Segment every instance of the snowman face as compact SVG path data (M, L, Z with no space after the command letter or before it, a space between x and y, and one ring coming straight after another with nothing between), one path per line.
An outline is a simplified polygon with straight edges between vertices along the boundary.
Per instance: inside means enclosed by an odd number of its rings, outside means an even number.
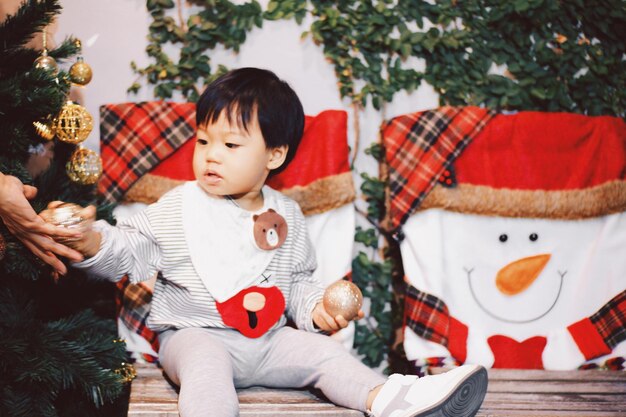
M542 333L545 329L570 324L593 313L606 302L606 294L616 294L623 289L623 278L619 278L619 270L623 271L625 260L616 260L616 252L626 241L623 215L615 215L579 221L491 217L454 213L434 209L421 212L411 217L404 228L406 238L401 247L406 276L411 285L444 300L451 314L470 325L475 324L485 330L522 336Z

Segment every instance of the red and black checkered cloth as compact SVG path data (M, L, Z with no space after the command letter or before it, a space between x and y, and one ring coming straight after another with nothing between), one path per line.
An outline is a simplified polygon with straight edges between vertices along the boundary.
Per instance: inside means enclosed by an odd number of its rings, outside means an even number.
M389 121L382 129L382 137L389 169L389 207L388 220L392 230L398 230L426 197L443 174L477 134L482 130L495 113L491 110L475 107L442 107L435 110L420 112L399 116Z
M117 315L122 322L130 329L144 338L151 346L154 351L158 353L159 347L158 338L156 333L148 328L146 323L150 310L150 304L152 297L152 291L144 286L143 283L135 284L131 284L127 276L117 283L118 290L116 295ZM154 362L157 360L153 356L144 354L144 359L150 362Z
M98 185L98 189L108 202L119 202L126 191L141 177L150 171L162 161L173 153L188 140L195 135L195 103L173 103L161 101L151 101L140 103L111 104L100 107L100 117L101 155L103 162L103 174Z
M612 299L597 312L589 318L607 345L612 349L619 343L626 340L626 291L624 291Z

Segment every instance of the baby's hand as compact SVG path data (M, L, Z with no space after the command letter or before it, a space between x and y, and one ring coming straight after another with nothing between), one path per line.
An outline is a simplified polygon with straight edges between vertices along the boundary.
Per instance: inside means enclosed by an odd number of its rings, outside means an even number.
M96 210L95 206L90 206L83 208L77 205L72 205L71 214L58 212L66 203L59 201L54 201L49 203L47 208L38 215L47 222L76 231L78 236L70 238L55 238L56 241L76 250L87 257L93 256L98 251L100 243L100 234L91 230L91 226L96 217Z
M315 307L312 313L312 318L315 325L320 329L324 331L330 332L339 330L348 326L349 321L345 319L342 315L338 315L333 318L325 309L322 302L319 302ZM364 314L362 310L360 310L354 320L360 319L364 317Z

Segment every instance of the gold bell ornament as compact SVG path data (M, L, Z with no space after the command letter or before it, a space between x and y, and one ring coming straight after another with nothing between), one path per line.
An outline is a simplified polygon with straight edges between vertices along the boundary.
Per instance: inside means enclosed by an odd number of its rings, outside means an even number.
M47 70L51 72L56 75L58 72L58 66L54 58L48 56L46 41L46 32L44 28L43 35L43 49L42 53L34 62L34 67L42 69Z
M334 317L341 315L348 321L357 316L362 304L362 293L358 287L351 282L344 280L339 280L326 288L323 298L323 305L327 313Z
M91 81L93 73L91 67L86 63L84 61L83 57L79 56L76 63L75 63L70 67L69 72L70 79L73 83L78 85L83 86L87 84ZM75 44L80 50L81 44L80 40L76 40Z
M56 134L59 139L64 142L74 144L83 142L89 135L93 128L93 118L85 108L78 104L68 101L63 107L53 123L53 127Z
M102 174L102 161L99 155L95 152L89 149L79 146L71 156L66 165L66 172L69 178L73 181L85 185L90 185L96 183Z
M37 121L33 122L33 125L37 134L41 137L47 140L52 140L55 135L54 129L54 125L52 120L46 120L42 121Z

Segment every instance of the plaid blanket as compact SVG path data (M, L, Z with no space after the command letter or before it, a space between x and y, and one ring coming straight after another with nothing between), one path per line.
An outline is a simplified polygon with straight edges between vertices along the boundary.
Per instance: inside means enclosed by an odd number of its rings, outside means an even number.
M117 317L128 327L148 341L155 352L159 351L159 344L157 334L146 326L146 322L150 309L150 304L152 297L152 290L141 283L132 285L126 275L117 284L118 291L116 293ZM157 359L150 355L144 354L144 358L149 362L155 362Z
M101 155L103 162L103 174L98 185L99 191L108 202L117 202L136 181L170 155L195 134L195 103L172 103L161 101L151 101L142 103L107 104L100 107L100 117Z
M386 154L386 160L389 166L388 193L388 210L386 222L391 230L398 230L418 207L442 176L447 179L445 174L447 169L449 175L452 163L495 114L491 110L475 107L443 107L438 109L399 116L388 122L382 129L382 138Z

